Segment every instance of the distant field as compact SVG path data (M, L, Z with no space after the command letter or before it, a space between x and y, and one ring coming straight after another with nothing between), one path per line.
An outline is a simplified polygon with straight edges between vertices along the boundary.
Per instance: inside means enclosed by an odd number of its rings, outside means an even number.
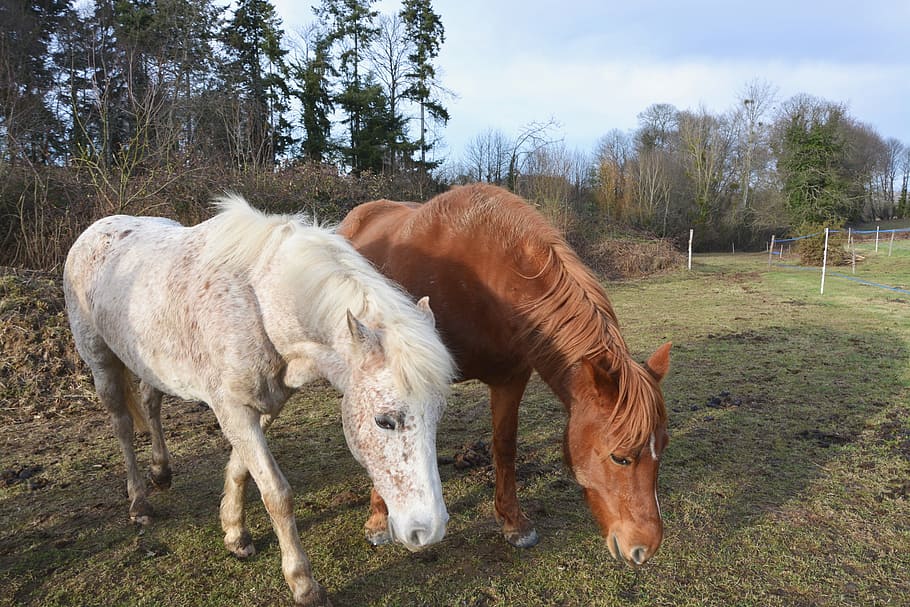
M767 267L767 254L697 255L691 269L648 280L607 284L629 345L641 360L667 339L674 342L671 373L665 382L671 437L661 470L660 493L667 534L659 554L635 571L612 561L576 486L561 464L563 408L537 378L532 381L522 407L518 470L521 500L543 538L537 548L521 551L505 545L493 520L493 472L488 464L457 471L451 464L440 465L451 520L445 540L420 554L395 546L370 549L362 538L369 483L348 453L341 432L338 394L324 387L309 389L294 399L269 433L274 453L295 491L297 520L317 578L327 587L336 606L781 606L893 606L910 602L910 296L830 276L822 297L816 272ZM280 572L278 545L255 491L250 492L249 524L260 554L244 563L226 554L217 515L227 448L211 414L194 403L171 402L162 411L176 470L173 490L151 497L161 516L149 529L128 524L122 456L100 406L40 408L26 418L0 405L0 471L37 470L30 480L0 481L0 606L259 606L289 604L289 592ZM452 458L467 444L491 440L487 395L480 384L457 385L439 433L439 455ZM910 242L905 241L890 259L870 251L856 272L867 280L910 289Z
M877 227L883 230L887 229L910 228L910 218L903 218L905 219L890 220L886 220L875 222L867 222L858 224L852 227L856 229L873 230Z

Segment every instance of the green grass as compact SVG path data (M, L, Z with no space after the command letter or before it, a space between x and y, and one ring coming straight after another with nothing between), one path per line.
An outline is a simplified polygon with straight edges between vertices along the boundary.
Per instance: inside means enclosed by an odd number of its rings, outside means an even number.
M519 439L519 497L541 533L541 545L523 552L506 546L492 518L493 473L489 467L458 471L448 464L440 467L451 522L443 542L417 555L396 546L371 549L362 539L369 483L347 452L341 432L337 393L318 387L296 396L270 432L270 443L295 492L298 524L317 578L329 589L335 605L595 606L838 606L910 605L910 297L829 276L824 295L819 294L817 272L767 266L766 255L697 255L692 270L643 281L607 284L629 345L641 360L666 340L673 340L672 369L664 384L672 437L661 468L660 492L667 533L659 554L642 569L632 570L612 562L575 484L561 464L562 407L536 377L524 398ZM151 498L162 517L144 531L128 524L122 460L104 415L95 410L4 426L0 446L0 469L40 464L48 486L31 491L21 482L0 490L0 605L289 605L289 592L281 575L277 542L254 490L250 493L249 522L260 554L245 563L229 557L222 546L217 511L227 447L211 416L189 403L169 403L165 424L176 467L174 489ZM439 433L439 453L451 456L467 442L490 439L487 396L482 384L457 385ZM910 280L910 256L906 243L890 257L869 253L856 274L873 282L906 286Z

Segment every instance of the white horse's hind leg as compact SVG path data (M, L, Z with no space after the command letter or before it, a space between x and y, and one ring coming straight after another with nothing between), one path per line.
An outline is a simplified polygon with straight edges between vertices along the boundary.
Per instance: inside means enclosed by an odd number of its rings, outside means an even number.
M107 364L93 364L92 369L96 390L102 403L111 415L114 432L120 443L124 457L127 475L127 487L130 503L129 513L131 520L141 524L148 524L151 520L152 510L147 501L145 481L139 473L133 443L133 421L126 404L127 394L126 382L129 381L125 368L119 360L115 359Z
M221 512L226 544L229 540L229 534L248 534L243 524L243 493L246 482L245 468L257 484L265 507L270 516L281 549L283 574L293 594L295 603L299 605L316 606L330 605L325 590L313 579L310 563L302 547L296 525L291 488L277 465L267 446L263 429L260 424L268 425L268 420L260 420L260 414L252 409L244 406L231 409L213 406L223 431L233 448L228 467L225 488L225 497L222 501ZM240 536L231 535L241 542Z
M256 550L253 544L251 535L245 525L245 509L244 509L246 490L250 476L249 471L236 450L232 450L226 469L224 491L220 508L220 515L222 527L225 533L224 542L227 549L239 558L246 558L255 554ZM260 426L265 432L274 420L273 416L263 414L260 418Z
M222 528L225 534L224 539L225 548L239 558L246 558L255 554L255 548L250 534L245 525L245 519L244 504L247 484L249 479L249 472L236 450L232 450L226 469L224 492L220 507L220 516Z
M165 490L170 488L172 479L169 454L165 443L163 429L161 424L160 413L162 393L144 382L140 382L140 392L143 408L147 411L152 451L152 461L150 470L149 479L158 490Z

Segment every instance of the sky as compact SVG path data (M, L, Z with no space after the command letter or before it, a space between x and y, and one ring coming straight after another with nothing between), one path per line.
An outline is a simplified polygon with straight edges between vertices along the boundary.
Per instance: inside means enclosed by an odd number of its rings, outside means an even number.
M776 89L778 104L799 92L846 104L852 117L873 127L884 138L893 137L910 146L910 0L825 0L763 0L759 2L696 0L681 2L646 0L561 0L433 0L434 10L441 16L446 38L436 65L443 85L455 95L443 100L452 118L442 133L448 158L459 158L468 143L483 132L494 128L513 138L529 123L555 120L559 126L552 132L570 148L592 153L600 139L613 129L632 131L638 124L637 115L654 103L670 103L678 108L722 113L736 105L750 82L766 82ZM314 22L311 2L273 0L288 34ZM399 12L400 0L381 0L372 5L383 14Z

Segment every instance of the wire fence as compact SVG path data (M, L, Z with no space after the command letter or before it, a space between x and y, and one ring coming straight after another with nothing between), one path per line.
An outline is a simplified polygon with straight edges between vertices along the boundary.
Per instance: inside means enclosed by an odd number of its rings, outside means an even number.
M850 280L865 285L910 295L910 289L875 282L838 272L828 270L829 239L831 234L844 232L844 230L833 230L826 227L823 232L818 232L811 234L777 240L772 234L769 250L769 267L771 266L774 255L775 245L783 247L783 244L820 236L824 234L824 243L823 260L820 275L820 294L824 294L826 276L831 275ZM880 243L884 235L888 235L888 256L892 256L894 239L896 234L910 234L910 228L881 229L878 227L874 230L855 230L851 228L847 228L847 246L851 253L851 264L853 273L855 274L856 262L856 236L874 235L874 251L879 252ZM778 264L787 267L803 267L786 264ZM781 254L783 249L779 249Z
M772 235L768 249L768 267L780 267L794 270L820 272L820 294L824 294L826 276L833 276L860 284L910 296L910 287L898 286L881 283L855 276L857 256L856 244L858 240L866 244L874 246L874 252L878 254L887 242L887 256L892 257L896 237L899 241L910 238L910 227L906 228L877 229L826 229L814 233L779 239ZM792 244L799 241L824 236L824 247L821 267L797 265L783 262L784 259L792 256ZM829 252L829 241L831 234L846 233L847 237L846 245L851 256L852 274L829 270L828 266ZM692 255L692 242L693 234L690 229L688 269L691 269Z

